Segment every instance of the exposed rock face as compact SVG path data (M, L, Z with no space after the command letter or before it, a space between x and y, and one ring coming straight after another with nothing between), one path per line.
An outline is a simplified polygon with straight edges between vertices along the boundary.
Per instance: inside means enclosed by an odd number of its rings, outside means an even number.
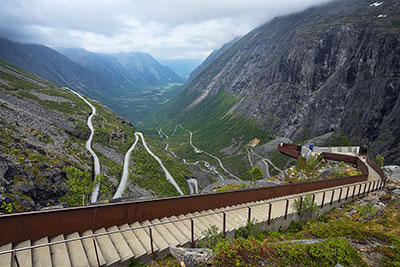
M50 206L60 207L59 203L61 197L72 195L66 184L66 174L64 168L70 166L91 172L92 166L92 159L85 146L90 131L86 124L87 117L92 110L83 101L69 90L61 88L56 85L25 72L8 63L1 60L0 65L0 204L0 212L10 212L3 205L12 205L12 212L35 210ZM94 118L95 132L94 148L102 159L107 159L108 165L102 160L102 173L105 177L105 184L108 184L107 193L100 196L104 198L114 192L116 186L119 182L118 177L123 161L123 151L118 148L132 141L134 129L128 122L103 106L91 100L97 107L97 114ZM61 200L67 201L68 197Z
M300 13L275 19L251 32L228 48L194 79L188 87L183 97L196 99L186 106L186 110L193 108L209 96L215 95L222 90L230 94L238 94L241 98L231 111L250 119L255 119L267 130L277 135L296 140L311 138L333 132L348 136L351 142L358 144L368 143L372 154L380 153L385 157L386 163L400 163L400 99L399 95L400 89L400 2L393 0L388 0L378 7L370 6L370 2L362 0L336 0L325 6L316 7ZM377 18L384 13L387 18Z

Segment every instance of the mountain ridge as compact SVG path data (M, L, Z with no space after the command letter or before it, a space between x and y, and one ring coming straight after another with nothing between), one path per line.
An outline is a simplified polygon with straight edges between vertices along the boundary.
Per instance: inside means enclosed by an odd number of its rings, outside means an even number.
M233 44L194 79L188 85L178 98L167 104L160 112L164 122L171 120L182 123L189 123L193 121L186 115L196 113L202 113L204 117L210 116L212 109L200 110L200 105L218 98L221 93L239 97L236 101L224 114L255 121L266 133L299 141L330 133L347 136L351 142L360 145L368 143L373 156L379 153L385 157L388 163L398 164L400 156L399 138L400 112L399 108L400 68L399 62L400 24L400 10L399 3L395 1L387 1L377 7L364 0L341 1L337 0L325 5L311 8L305 11L290 15L276 18L266 24L255 29ZM385 13L385 19L378 16Z

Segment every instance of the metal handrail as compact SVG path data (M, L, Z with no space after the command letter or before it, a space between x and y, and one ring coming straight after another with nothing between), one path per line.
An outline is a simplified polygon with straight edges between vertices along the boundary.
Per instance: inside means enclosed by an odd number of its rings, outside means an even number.
M132 227L108 232L89 235L81 237L73 238L65 240L50 242L43 244L36 245L4 251L0 251L0 255L22 251L32 249L48 246L66 243L91 238L119 233L141 229L154 227L187 220L191 220L203 217L214 215L222 214L233 211L262 205L275 203L284 200L288 200L300 197L309 194L309 192L304 192L306 193L301 193L294 196L276 199L273 199L269 201L261 200L265 202L246 205L246 203L242 204L244 206L238 207L230 208L223 211L214 212L192 216L187 218L172 220L165 222L156 223L143 226ZM313 194L323 193L341 188L351 188L349 187L370 183L373 181L365 181L356 183L334 187L327 189L319 190L315 190Z

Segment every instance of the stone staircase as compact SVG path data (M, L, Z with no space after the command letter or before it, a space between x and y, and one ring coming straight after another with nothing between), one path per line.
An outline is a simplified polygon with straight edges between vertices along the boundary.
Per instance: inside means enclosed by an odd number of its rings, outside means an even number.
M0 252L15 249L20 249L33 246L33 248L18 250L14 253L0 254L0 266L69 266L73 267L80 266L127 266L131 259L149 260L153 257L160 257L168 254L170 245L177 246L191 246L192 242L200 241L203 237L202 232L212 225L216 225L221 233L225 230L226 235L232 235L238 228L246 225L249 219L255 219L265 229L277 230L281 226L287 225L298 215L292 205L295 199L307 193L248 203L211 210L206 210L174 216L155 219L151 221L136 222L107 228L101 228L94 231L88 230L82 233L77 232L66 235L61 234L54 237L44 237L38 240L28 240L15 244L6 244L0 247ZM326 209L330 209L332 205L349 200L366 191L371 191L382 186L382 182L373 175L373 179L363 182L318 191L308 192L314 195L314 199L317 205Z

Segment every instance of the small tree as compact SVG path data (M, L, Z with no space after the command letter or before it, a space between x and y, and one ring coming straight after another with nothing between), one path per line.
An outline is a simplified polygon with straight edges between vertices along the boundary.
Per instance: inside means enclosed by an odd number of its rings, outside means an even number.
M249 171L250 177L251 175L252 186L255 186L256 185L256 181L262 178L262 170L258 167L254 168L253 168Z
M384 157L382 155L378 154L377 154L375 159L377 164L379 167L383 167L384 161Z
M300 198L295 199L293 204L295 208L299 215L303 218L307 218L311 216L314 211L318 211L319 209L313 199L311 194L308 194L303 197L303 201L301 202L300 199ZM301 207L300 204L301 203Z
M81 205L85 205L89 202L89 198L92 191L94 187L94 183L89 172L80 170L72 166L64 169L66 173L67 177L66 182L69 190L68 195L69 195L68 200L68 204L71 206ZM99 178L98 180L100 180L100 176Z

